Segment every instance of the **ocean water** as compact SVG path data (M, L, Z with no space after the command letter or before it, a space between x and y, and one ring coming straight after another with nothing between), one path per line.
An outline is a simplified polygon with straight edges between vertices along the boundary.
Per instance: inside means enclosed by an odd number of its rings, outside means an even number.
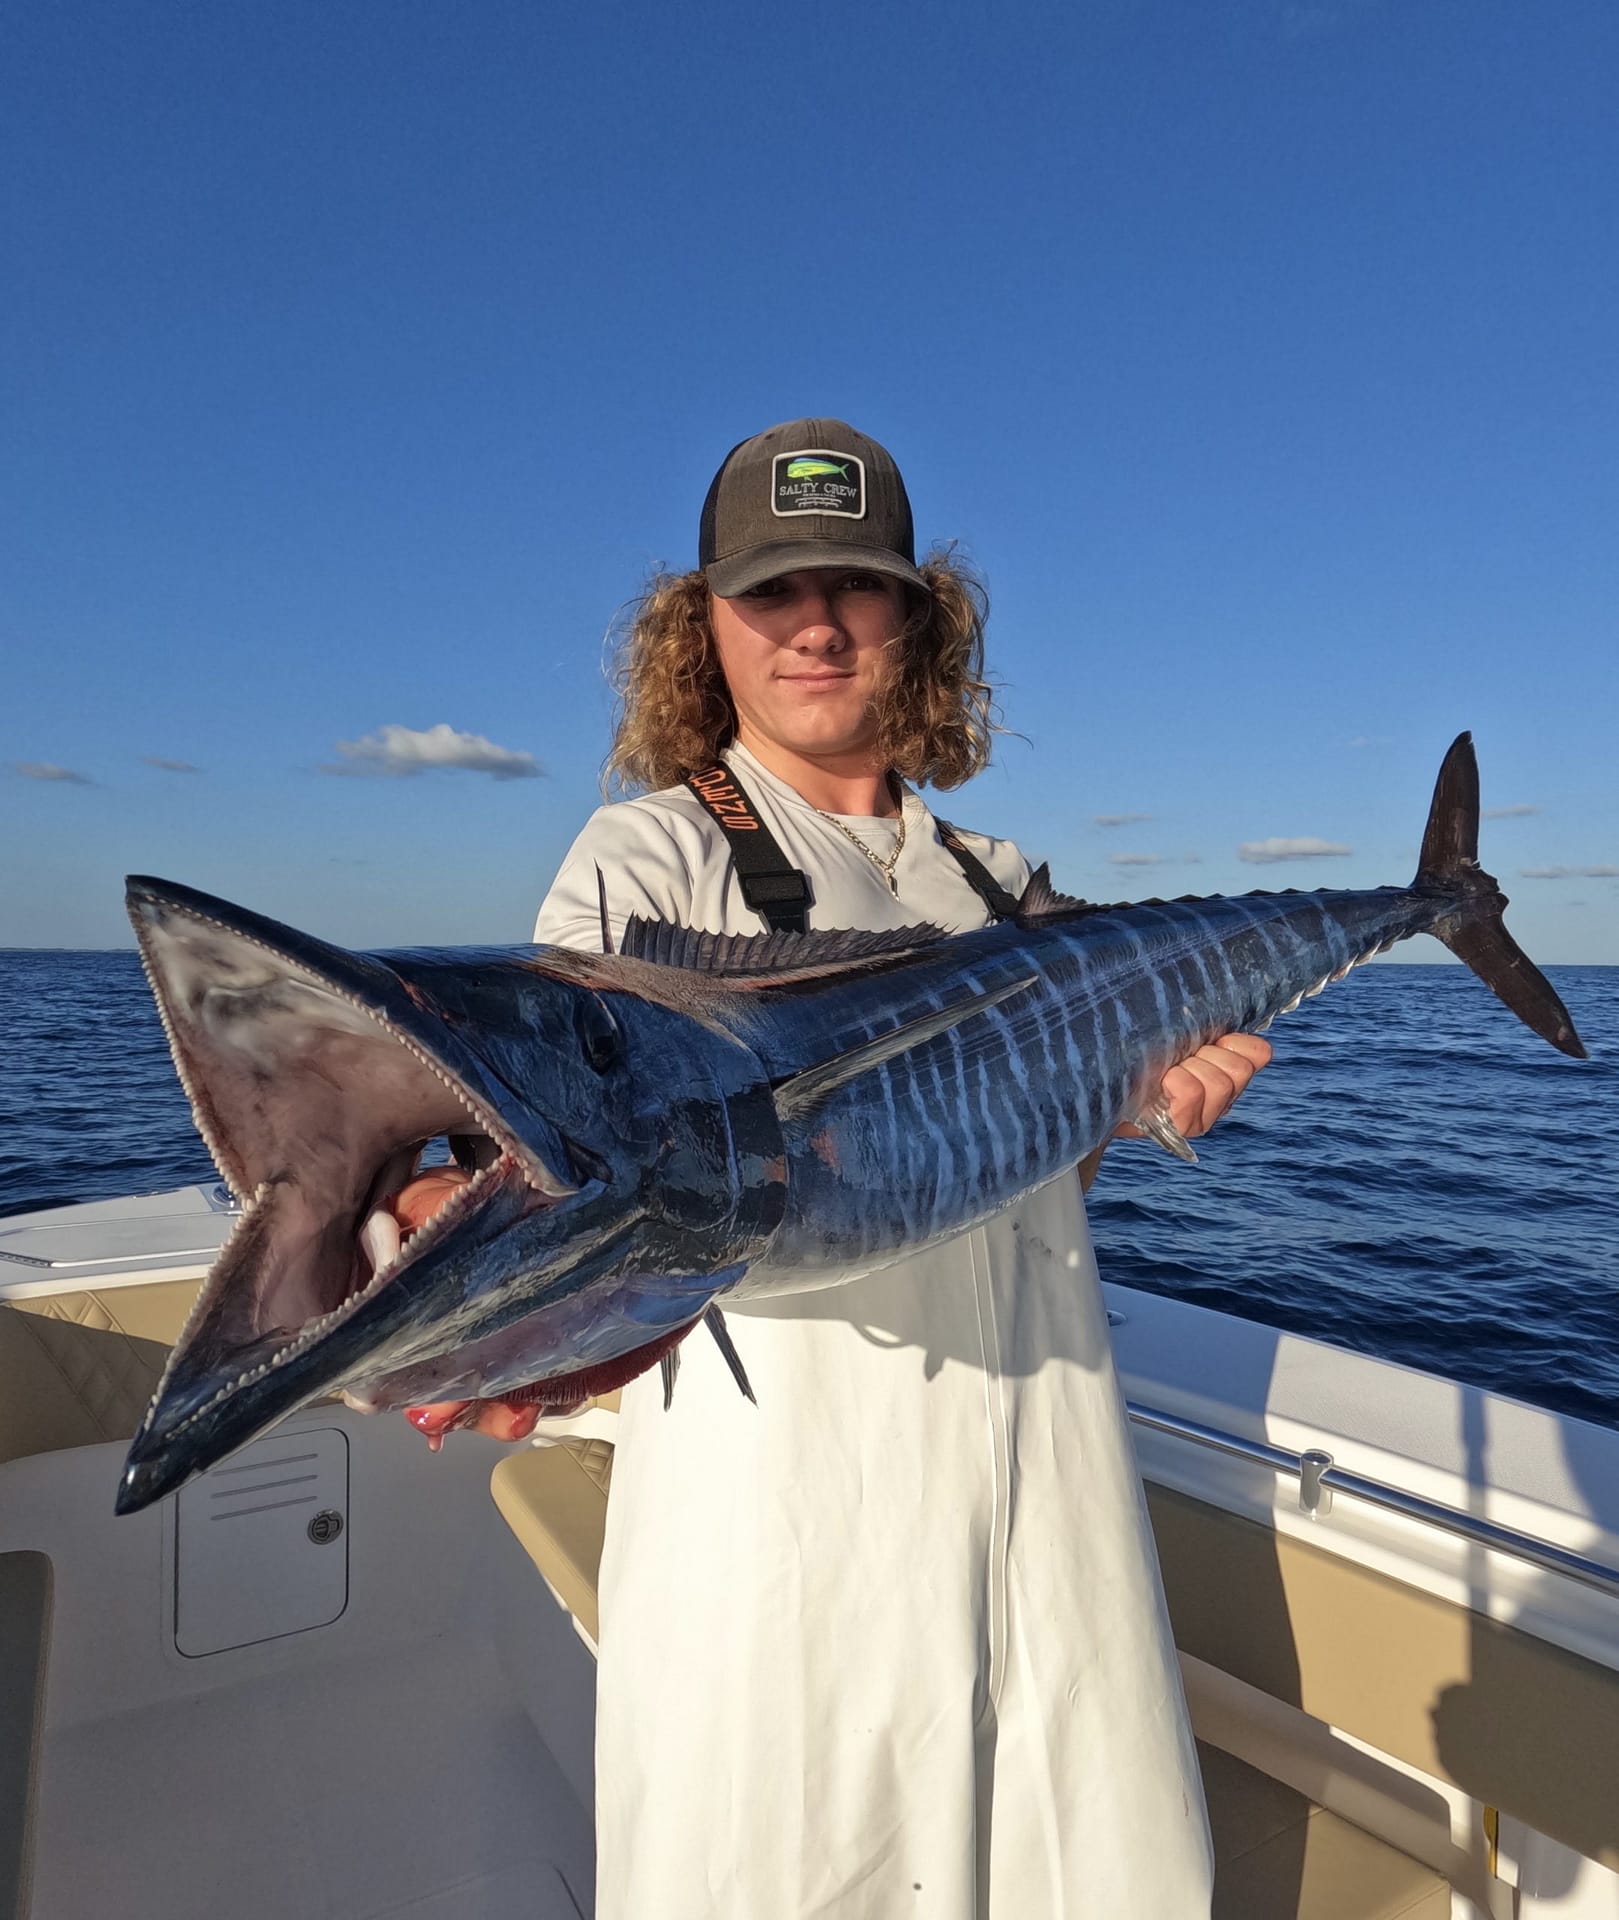
M1363 968L1272 1028L1277 1058L1185 1167L1145 1141L1113 1145L1090 1200L1100 1262L1107 1277L1476 1383L1616 1427L1619 1414L1619 967L1549 970L1594 1058L1572 1063L1527 1032L1463 968L1384 965ZM134 953L0 951L0 1214L213 1179L212 1164L195 1131Z

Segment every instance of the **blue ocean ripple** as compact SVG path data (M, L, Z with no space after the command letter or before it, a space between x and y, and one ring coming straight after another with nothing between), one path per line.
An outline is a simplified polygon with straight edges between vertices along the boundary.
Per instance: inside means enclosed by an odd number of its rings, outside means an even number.
M1454 1376L1608 1425L1619 1425L1619 1292L1612 1255L1619 1227L1619 968L1558 968L1550 971L1594 1058L1569 1062L1529 1034L1463 968L1374 966L1275 1023L1276 1061L1229 1119L1198 1145L1199 1167L1179 1168L1154 1148L1112 1148L1090 1199L1093 1229L1104 1274L1119 1281Z

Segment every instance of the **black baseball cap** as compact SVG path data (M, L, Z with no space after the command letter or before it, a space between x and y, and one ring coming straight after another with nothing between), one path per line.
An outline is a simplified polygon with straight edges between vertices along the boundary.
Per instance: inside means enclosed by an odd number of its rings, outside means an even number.
M776 575L807 567L852 565L901 579L927 593L927 583L915 565L913 518L903 479L892 456L876 441L835 419L800 419L773 427L733 447L710 484L700 520L699 564L715 594L731 598Z

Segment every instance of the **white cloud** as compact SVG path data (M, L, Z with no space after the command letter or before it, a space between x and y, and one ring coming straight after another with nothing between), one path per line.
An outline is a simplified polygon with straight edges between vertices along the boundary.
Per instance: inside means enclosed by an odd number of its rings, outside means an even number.
M183 774L199 774L202 770L190 762L158 756L148 755L142 757L144 764L159 770Z
M1108 855L1110 863L1122 866L1151 866L1165 863L1167 857L1156 853L1134 853L1122 852Z
M1238 849L1239 859L1252 864L1266 864L1308 858L1349 856L1353 851L1352 847L1315 837L1272 837L1260 841L1244 843Z
M1502 807L1481 809L1481 819L1492 820L1525 817L1541 814L1542 808L1537 804L1515 804Z
M49 763L14 762L16 772L30 779L47 782L69 783L90 786L94 784L87 775L75 770Z
M1596 878L1619 878L1619 865L1609 864L1589 864L1585 865L1559 865L1519 869L1519 876L1540 879L1557 879L1573 877Z
M1100 814L1093 816L1094 824L1102 828L1114 828L1151 821L1155 817L1145 812L1127 812L1115 814Z
M531 754L499 746L483 736L457 730L444 723L422 730L389 724L358 740L336 742L336 750L345 757L343 762L322 766L321 771L339 775L408 777L439 769L458 769L487 774L498 780L539 777L543 770Z

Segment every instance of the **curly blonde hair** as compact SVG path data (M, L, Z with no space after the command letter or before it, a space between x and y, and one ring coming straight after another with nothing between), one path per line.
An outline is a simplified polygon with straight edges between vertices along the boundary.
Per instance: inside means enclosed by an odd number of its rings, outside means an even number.
M634 792L668 788L713 764L735 735L736 720L709 623L710 590L702 571L655 576L627 616L612 675L619 702L614 736L603 774L604 790ZM930 552L919 568L931 591L928 597L907 586L907 621L894 641L898 662L877 707L878 751L884 765L914 784L948 789L960 786L988 764L998 723L991 684L984 677L984 632L989 600L982 580L947 547Z

